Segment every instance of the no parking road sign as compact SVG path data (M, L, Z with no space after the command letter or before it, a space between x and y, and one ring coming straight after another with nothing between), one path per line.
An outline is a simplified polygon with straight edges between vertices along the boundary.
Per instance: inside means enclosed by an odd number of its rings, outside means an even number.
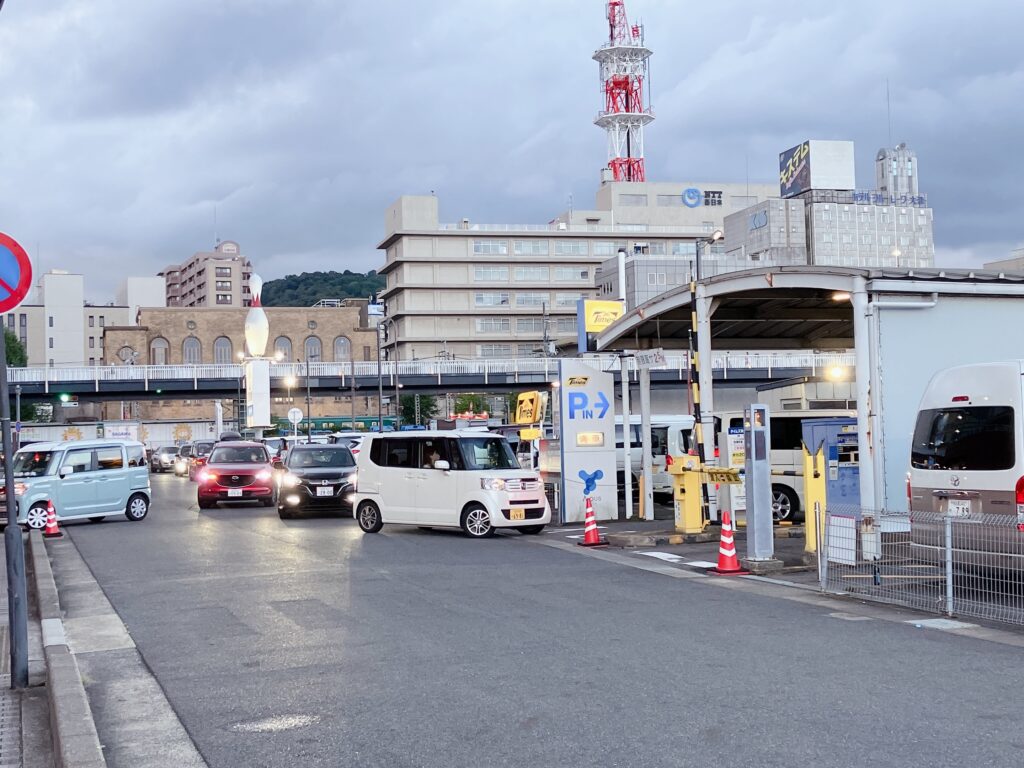
M31 263L26 252L19 243L4 233L0 233L0 313L8 312L22 303L26 297L31 287L32 275Z

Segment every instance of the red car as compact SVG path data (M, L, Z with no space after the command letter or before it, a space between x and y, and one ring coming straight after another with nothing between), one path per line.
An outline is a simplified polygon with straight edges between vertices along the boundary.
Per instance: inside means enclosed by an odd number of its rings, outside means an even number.
M196 475L198 486L198 505L200 509L212 508L219 502L257 501L268 507L274 504L273 463L265 446L255 442L232 441L216 443L204 466L199 469Z

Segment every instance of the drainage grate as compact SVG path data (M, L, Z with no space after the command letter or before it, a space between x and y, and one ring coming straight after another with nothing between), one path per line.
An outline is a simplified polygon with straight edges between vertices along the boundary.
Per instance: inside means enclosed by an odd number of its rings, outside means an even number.
M0 768L20 768L22 747L21 740L21 725L20 696L9 688L9 677L0 678L0 686L4 686L0 692Z

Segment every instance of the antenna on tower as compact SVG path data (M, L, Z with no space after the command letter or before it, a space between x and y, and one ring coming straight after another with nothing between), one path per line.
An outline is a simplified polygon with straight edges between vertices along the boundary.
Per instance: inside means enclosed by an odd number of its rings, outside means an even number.
M886 77L886 100L887 114L888 136L888 146L893 147L892 138L892 125L891 112L890 89L889 79Z
M641 182L646 180L644 158L644 127L654 119L649 100L649 93L645 98L645 90L649 92L649 59L653 52L644 45L643 27L639 24L629 25L624 0L607 0L606 9L609 31L609 40L593 54L593 58L599 65L605 103L594 123L606 131L608 138L608 167L612 180Z
M220 244L220 239L218 233L218 207L216 203L214 206L214 232L213 230L215 246Z

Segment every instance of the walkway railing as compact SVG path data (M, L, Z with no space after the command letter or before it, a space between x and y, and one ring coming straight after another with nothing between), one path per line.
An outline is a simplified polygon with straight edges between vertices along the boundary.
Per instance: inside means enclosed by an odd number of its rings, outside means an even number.
M57 366L40 366L8 369L8 379L11 384L45 383L52 384L94 382L98 385L105 382L154 382L176 380L209 380L242 379L245 366L238 364L200 364L196 365L163 365L145 366L125 365L69 367ZM483 358L474 360L446 359L403 361L397 363L398 378L418 375L442 378L453 376L482 376L485 380L492 374L516 375L523 374L541 375L552 378L557 374L559 358L530 358L496 359ZM750 369L767 371L769 376L787 370L811 371L812 375L836 367L853 367L854 355L843 353L719 353L712 356L712 370L723 372L726 378L732 373ZM312 362L308 367L309 377L377 377L377 362L348 363ZM277 380L293 376L300 379L306 376L307 366L303 363L272 363L271 378ZM666 354L666 369L676 371L682 379L689 367L689 357L685 354ZM606 370L620 370L621 359L609 354L592 358ZM390 378L395 374L395 362L382 362L381 373ZM634 358L624 358L630 373L638 370Z

